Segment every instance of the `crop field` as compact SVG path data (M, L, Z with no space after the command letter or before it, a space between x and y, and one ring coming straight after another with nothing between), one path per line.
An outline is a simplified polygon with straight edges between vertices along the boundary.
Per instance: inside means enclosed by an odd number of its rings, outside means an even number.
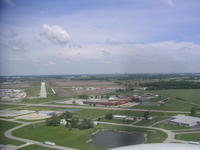
M98 86L105 87L112 87L119 86L118 84L113 82L107 81L80 81L64 80L50 80L49 83L51 86L56 87L66 87L81 86L85 86L83 87L89 86L93 86L97 87L95 86L100 87Z
M31 125L21 128L17 130L12 133L16 136L17 136L38 141L46 141L46 140L54 142L59 145L80 149L94 150L98 148L96 148L91 145L86 143L87 140L89 140L92 133L99 129L108 129L124 131L135 132L139 132L146 133L147 135L147 143L162 142L167 136L166 134L160 131L154 130L137 128L120 126L102 125L97 126L94 128L82 130L74 128L70 131L69 128L62 126L53 127L51 126L45 126L45 125L41 123L42 124ZM30 134L25 134L28 133Z
M25 143L18 141L9 139L5 137L4 136L4 132L9 129L19 125L18 123L8 122L10 121L4 121L0 120L0 143L3 144L7 144L20 145Z
M3 89L17 89L24 88L39 87L40 85L40 81L22 81L24 82L14 83L4 84L0 84L0 88Z
M100 95L109 93L113 91L114 90L104 89L96 89L94 90L74 90L75 93L79 95Z
M59 95L61 97L68 97L66 98L76 97L77 95L74 91L73 92L71 88L54 88L55 91L57 95Z

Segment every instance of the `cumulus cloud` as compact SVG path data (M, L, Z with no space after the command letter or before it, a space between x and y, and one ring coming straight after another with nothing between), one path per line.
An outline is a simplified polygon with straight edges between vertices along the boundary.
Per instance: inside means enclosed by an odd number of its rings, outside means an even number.
M160 0L162 3L171 7L174 7L175 6L173 0Z
M24 41L20 40L15 40L17 41L13 41L9 42L8 48L12 51L15 52L27 52L28 50L27 45Z
M56 43L57 44L63 45L67 44L70 40L70 35L63 29L59 26L55 25L52 26L47 24L43 24L43 32L42 30L41 35L45 36L46 38L52 42Z
M0 2L2 2L11 6L12 7L16 6L15 5L13 1L11 0L0 0Z

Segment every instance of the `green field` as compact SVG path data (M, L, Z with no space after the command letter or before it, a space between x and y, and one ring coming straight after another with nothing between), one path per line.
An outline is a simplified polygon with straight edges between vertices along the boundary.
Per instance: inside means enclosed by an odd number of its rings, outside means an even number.
M28 146L21 148L17 149L20 150L55 150L50 148L49 148L36 145L28 145Z
M177 134L175 137L176 139L188 141L193 141L200 142L200 133L190 133L186 134Z
M199 108L198 111L200 111L200 90L198 89L176 89L172 90L156 90L151 92L156 93L160 95L162 97L160 98L156 98L148 101L146 102L151 102L153 103L157 101L165 98L169 98L169 101L168 101L160 106L148 106L138 105L133 107L133 108L144 109L149 109L162 110L187 111L191 111L189 110L193 107Z
M200 104L200 89L175 89L177 90L173 89L175 90L159 90L155 92L157 92L161 95L172 98L180 98L184 100L186 101L184 102L194 103L196 104Z
M25 90L28 97L35 97L39 96L40 92L40 87L35 87L31 88L26 88Z
M189 129L189 127L181 126L167 123L160 123L154 126L156 127L170 130L186 129Z
M4 136L4 132L9 129L14 127L20 125L19 123L15 123L7 121L4 121L0 120L0 143L2 144L6 144L21 145L25 143L18 141L9 139Z
M147 143L162 142L167 136L166 134L160 131L153 130L147 129L136 128L120 126L102 125L97 126L94 128L82 130L73 128L72 130L63 126L51 127L53 126L45 126L45 125L41 123L39 124L31 125L21 128L17 130L12 133L16 136L31 139L38 141L46 141L46 140L54 142L59 145L66 146L79 149L84 149L91 150L98 149L85 142L90 139L90 135L94 132L99 129L108 129L125 131L134 132L142 132L147 134ZM25 134L28 133L30 134Z
M0 110L6 109L10 108L19 107L19 105L11 105L5 104L1 104L0 106Z
M27 103L41 103L53 101L59 100L63 98L63 97L58 96L57 94L53 94L52 90L50 89L52 88L47 88L47 98L38 98L40 97L31 99L27 98L23 99L22 102Z

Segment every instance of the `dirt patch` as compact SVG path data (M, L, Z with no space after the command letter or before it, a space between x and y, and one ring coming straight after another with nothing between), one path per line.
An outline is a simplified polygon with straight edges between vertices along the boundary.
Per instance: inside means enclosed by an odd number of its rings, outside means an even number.
M62 88L54 88L54 89L56 93L57 94L61 97L67 97L71 95L64 89Z

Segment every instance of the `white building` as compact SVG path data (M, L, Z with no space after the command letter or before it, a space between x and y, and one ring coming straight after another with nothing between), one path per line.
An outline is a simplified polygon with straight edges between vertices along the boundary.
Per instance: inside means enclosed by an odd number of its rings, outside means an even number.
M134 120L134 117L127 116L121 115L113 115L113 119L117 119L130 120Z
M188 126L192 127L193 126L200 126L200 118L199 117L195 117L182 115L177 115L175 116L172 117L172 120L169 121L178 125Z
M60 121L60 125L66 125L67 123L68 122L64 119L61 119Z

